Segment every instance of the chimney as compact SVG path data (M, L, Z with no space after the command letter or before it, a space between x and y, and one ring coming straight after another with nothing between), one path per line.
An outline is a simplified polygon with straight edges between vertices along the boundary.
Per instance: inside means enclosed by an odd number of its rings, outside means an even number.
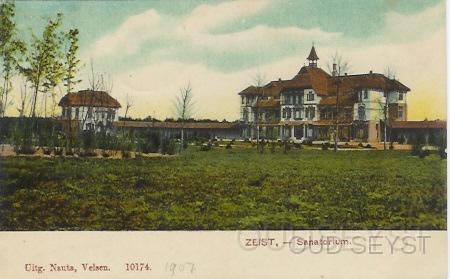
M369 74L372 74L373 72L374 71L370 70Z
M347 76L347 73L345 73L345 76Z
M337 76L338 72L337 74L337 65L338 64L334 63L333 64L332 76Z

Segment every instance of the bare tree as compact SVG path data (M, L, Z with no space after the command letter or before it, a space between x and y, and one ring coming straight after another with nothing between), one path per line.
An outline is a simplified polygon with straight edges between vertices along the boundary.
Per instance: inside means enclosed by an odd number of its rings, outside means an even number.
M94 64L93 59L90 59L90 70L91 70L89 79L89 85L91 90L95 91L99 91L99 90L107 92L109 94L111 94L113 89L113 80L110 74L103 73L94 71Z
M265 83L266 78L265 75L258 71L254 77L254 84L257 93L255 97L254 116L254 120L256 127L257 145L257 149L259 153L263 150L260 148L260 121L259 116L260 112L258 106L258 102L262 99L264 98L264 90L263 86Z
M384 101L383 103L380 99L379 102L380 110L382 111L383 115L384 128L383 143L383 149L387 151L387 145L386 147L388 129L390 120L389 109L389 102L391 91L390 93L389 85L384 91ZM388 86L394 79L395 81L395 71L389 66L385 68L385 75L388 79Z
M327 68L329 72L330 73L334 76L339 76L345 73L349 73L351 70L351 66L347 60L337 51L331 56L330 60L327 64Z
M193 95L191 85L189 81L187 86L180 89L179 94L175 100L174 105L176 116L181 122L181 145L183 149L185 145L184 139L185 140L184 134L185 122L187 119L191 118L193 113L194 107Z
M126 104L124 118L127 118L128 113L131 108L134 104L133 100L129 95L127 92L125 102Z
M340 77L343 73L347 73L350 69L350 63L345 59L343 57L340 53L336 51L334 55L331 58L331 67L329 61L328 65L328 69L332 74L332 76L336 77L334 83L336 87L336 103L335 108L336 112L335 119L335 124L334 147L334 151L337 151L339 132L339 117L340 105L339 101L340 93L340 87L342 82L342 78Z

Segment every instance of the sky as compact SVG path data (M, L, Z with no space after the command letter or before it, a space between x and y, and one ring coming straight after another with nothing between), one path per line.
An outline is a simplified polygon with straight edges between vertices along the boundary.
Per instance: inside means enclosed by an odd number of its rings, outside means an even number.
M128 115L141 118L151 116L162 119L174 116L173 103L181 88L191 85L195 103L194 118L202 118L235 120L239 118L239 97L237 93L255 82L255 76L263 76L266 82L280 78L291 79L306 62L306 58L313 42L320 60L318 66L327 71L332 55L338 52L350 65L349 74L374 72L385 73L387 68L394 72L396 78L411 89L407 96L409 120L446 119L446 107L445 0L346 0L338 1L316 0L187 1L104 1L92 2L62 1L34 2L18 1L16 18L21 36L28 39L31 33L41 34L47 19L62 11L64 18L63 29L76 28L80 30L80 56L83 65L78 77L83 80L76 89L87 89L91 60L96 72L104 73L113 84L112 94L124 107L127 99L132 105ZM13 92L15 104L19 103L19 80ZM12 105L7 112L11 115L17 114L16 105Z

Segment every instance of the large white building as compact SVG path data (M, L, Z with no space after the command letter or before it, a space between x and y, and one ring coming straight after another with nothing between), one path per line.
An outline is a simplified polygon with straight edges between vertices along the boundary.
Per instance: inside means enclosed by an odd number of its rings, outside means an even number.
M338 75L335 64L331 75L318 67L317 63L319 59L313 45L308 58L308 66L303 66L291 80L277 80L260 87L250 86L238 93L241 97L241 122L244 126L241 135L246 138L286 139L297 140L309 139L314 140L332 140L335 135L336 126L338 126L338 139L342 141L355 140L373 142L382 140L383 126L394 121L407 121L407 93L410 89L398 81L371 71L365 74L350 75L344 74Z

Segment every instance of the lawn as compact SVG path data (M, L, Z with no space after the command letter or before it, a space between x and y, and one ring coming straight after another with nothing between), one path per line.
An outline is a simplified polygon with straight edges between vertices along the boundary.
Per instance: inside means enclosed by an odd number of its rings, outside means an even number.
M402 151L351 151L291 150L287 155L281 152L257 154L255 149L218 149L202 152L193 147L181 155L172 157L118 160L63 158L53 159L13 157L0 159L0 183L1 187L0 206L0 230L218 230L259 229L446 229L446 161L435 155L419 158Z

